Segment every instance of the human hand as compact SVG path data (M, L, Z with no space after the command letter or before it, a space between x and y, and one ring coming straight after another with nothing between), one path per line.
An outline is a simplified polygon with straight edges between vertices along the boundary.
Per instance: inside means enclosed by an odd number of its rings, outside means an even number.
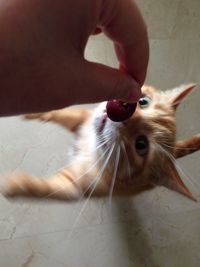
M0 4L0 115L14 115L31 112L38 112L61 108L72 104L89 103L116 98L135 102L140 96L140 88L144 82L148 60L148 39L145 24L133 0L89 0L85 1L79 0L68 1L64 0L28 0L3 0ZM84 50L89 37L98 26L114 43L116 52L120 65L119 70L96 63L89 62L84 59Z

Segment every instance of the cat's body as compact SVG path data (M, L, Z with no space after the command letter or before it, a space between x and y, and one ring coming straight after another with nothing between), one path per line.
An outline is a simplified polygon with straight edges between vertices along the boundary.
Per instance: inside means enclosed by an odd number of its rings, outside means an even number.
M181 180L177 171L174 157L177 158L193 152L200 149L200 136L198 135L187 140L176 142L176 127L175 114L176 108L181 101L192 89L195 85L191 85L164 92L158 91L151 87L143 86L143 96L139 102L136 111L130 119L124 122L115 123L108 119L105 109L106 103L102 103L93 111L70 108L45 113L28 115L25 118L47 120L58 123L72 131L77 135L75 146L75 150L71 165L61 171L50 178L45 180L32 177L22 173L9 175L4 182L3 193L12 196L18 196L23 195L41 197L63 198L70 200L79 199L85 196L124 195L132 195L144 190L158 185L162 185L179 192L193 199L193 196Z

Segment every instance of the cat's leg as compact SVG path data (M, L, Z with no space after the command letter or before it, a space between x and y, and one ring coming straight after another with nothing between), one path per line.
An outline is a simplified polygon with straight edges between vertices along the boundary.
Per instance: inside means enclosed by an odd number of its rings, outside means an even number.
M36 177L33 177L21 172L11 174L1 180L1 192L6 196L12 197L23 196L29 197L46 198L64 199L69 200L73 200L78 199L82 196L82 191L79 185L74 182L75 179L71 173L67 171L57 173L55 176L48 179L40 179Z
M21 172L11 174L6 177L1 177L0 186L0 192L4 195L10 197L14 197L21 196L39 198L47 198L69 200L77 200L83 197L92 196L101 196L107 194L107 185L101 181L96 182L96 180L91 177L84 175L75 177L71 172L67 170L63 170L58 173L52 177L48 179L41 179L37 177L33 177Z
M174 153L175 158L179 158L185 156L194 152L200 150L200 134L198 134L188 139L179 141L176 142Z
M51 121L56 123L72 131L76 131L77 128L88 119L91 114L91 111L86 109L76 108L65 108L63 109L57 110L48 112L31 114L28 114L23 117L26 119L38 119L44 121Z

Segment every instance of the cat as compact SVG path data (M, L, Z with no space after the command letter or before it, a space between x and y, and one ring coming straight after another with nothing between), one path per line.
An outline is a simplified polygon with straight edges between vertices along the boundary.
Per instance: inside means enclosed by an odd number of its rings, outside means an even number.
M131 118L123 122L113 122L107 117L106 108L106 102L100 103L94 111L80 108L66 108L59 110L43 113L25 115L25 119L38 119L46 121L51 121L59 124L76 134L74 155L71 164L48 179L41 179L33 177L21 172L8 175L4 180L1 186L1 190L4 195L12 197L21 196L26 196L63 199L70 200L78 200L84 197L89 197L94 196L99 197L108 195L113 196L131 196L139 193L145 190L152 189L157 186L164 186L180 193L195 201L196 199L183 182L177 170L175 159L179 158L196 151L200 149L200 134L186 140L180 141L176 141L176 109L181 102L192 90L196 86L193 84L181 86L164 92L147 85L142 87L142 96L139 101L135 112Z

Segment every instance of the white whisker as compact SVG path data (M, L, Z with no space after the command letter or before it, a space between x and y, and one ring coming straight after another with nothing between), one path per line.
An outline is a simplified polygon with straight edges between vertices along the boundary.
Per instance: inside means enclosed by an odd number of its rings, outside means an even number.
M192 182L190 183L194 186L195 185L199 187L199 186L195 181L194 183L193 179L189 178L189 175L188 177L180 166L176 159L175 159L173 155L172 155L165 149L160 145L158 144L155 146L157 146L159 150L165 154L171 161L174 165L178 172L181 173L184 178L190 182Z
M131 171L129 159L127 153L126 148L123 141L122 140L122 144L120 145L122 145L122 149L123 149L127 164L129 181L131 181Z
M109 149L110 151L110 152L106 161L106 165L111 156L113 152L115 145L114 143L111 148L112 149L108 148L106 151L107 153ZM83 198L85 194L95 182L97 180L93 180L83 193L82 196ZM101 169L100 173L102 173L102 170L104 171L106 167L105 164L104 164L102 169ZM105 153L104 154L105 156ZM98 177L98 174L97 175Z
M117 148L117 152L114 166L113 177L112 177L110 189L109 194L109 205L111 208L111 201L113 192L116 179L118 167L119 164L120 152L121 147L120 146Z
M91 167L90 165L90 168L85 172L75 179L74 182L77 182L79 180L93 169L101 160L108 151L109 150L111 149L109 148L107 148L102 154L95 162ZM45 198L50 198L48 197L52 196L60 191L63 191L61 190L65 189L65 187L60 185L60 189L55 191L56 192L51 193L44 197Z
M112 148L111 148L107 157L102 167L100 172L98 173L93 182L92 182L87 190L87 192L89 188L93 185L93 187L89 194L80 211L76 219L68 236L68 240L70 238L80 218L84 210L90 199L90 198L94 191L103 174L112 154L115 146L115 144L113 144Z
M97 145L94 149L89 152L85 153L87 152L81 151L81 155L85 156L86 157L90 157L91 155L91 151L92 153L94 152L101 148L105 145L109 143L111 139L111 138L104 141L105 142L98 141L96 145ZM72 166L77 164L74 160L72 161L63 167L62 167L56 170L58 171L55 172L60 172Z

